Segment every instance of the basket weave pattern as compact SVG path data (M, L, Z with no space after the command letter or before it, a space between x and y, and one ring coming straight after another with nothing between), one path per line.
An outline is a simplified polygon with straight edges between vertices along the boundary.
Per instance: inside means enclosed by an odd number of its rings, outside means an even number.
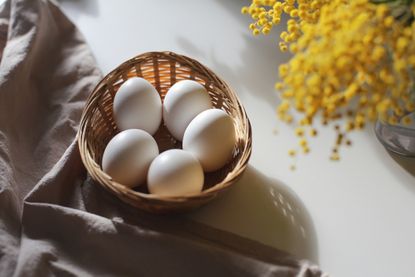
M92 179L104 187L122 200L140 209L155 213L181 212L201 206L209 201L225 190L239 178L246 167L251 153L251 127L245 111L234 93L227 84L209 69L193 59L170 52L150 52L135 57L125 62L107 75L96 87L88 99L82 115L78 136L78 140L81 157L86 168ZM128 188L112 180L110 176L103 172L100 165L105 148L110 139L119 132L114 120L112 107L114 96L118 89L127 79L136 76L141 77L149 81L160 94L162 100L170 87L178 81L189 79L197 81L205 87L211 98L214 107L225 111L234 119L237 141L234 150L232 160L220 170L205 174L205 182L203 190L200 194L182 197L165 197L149 194L145 191L145 185L141 186L136 190ZM158 131L154 136L161 152L173 148L181 148L181 142L173 139L162 122Z

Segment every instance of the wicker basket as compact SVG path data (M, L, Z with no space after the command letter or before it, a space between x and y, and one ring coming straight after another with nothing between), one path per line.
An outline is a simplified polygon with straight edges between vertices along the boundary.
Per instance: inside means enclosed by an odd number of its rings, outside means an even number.
M155 213L165 213L186 211L201 206L214 198L231 186L241 175L247 165L251 152L251 126L245 111L234 92L230 89L228 85L210 70L198 62L190 58L170 52L149 52L135 57L125 62L112 71L97 85L88 99L82 115L78 136L79 147L82 160L88 172L94 180L125 202L143 210ZM164 197L148 194L145 185L138 187L137 190L128 188L112 180L110 176L103 172L100 165L105 147L110 140L118 131L113 116L112 104L114 96L120 85L129 78L136 76L144 78L153 84L163 99L168 89L179 80L192 79L204 85L211 97L214 106L227 112L234 120L237 138L237 143L234 149L233 159L229 163L219 170L214 172L205 174L205 180L203 191L197 195L182 197ZM154 136L161 152L173 148L181 148L181 142L177 141L170 134L162 123L160 128Z

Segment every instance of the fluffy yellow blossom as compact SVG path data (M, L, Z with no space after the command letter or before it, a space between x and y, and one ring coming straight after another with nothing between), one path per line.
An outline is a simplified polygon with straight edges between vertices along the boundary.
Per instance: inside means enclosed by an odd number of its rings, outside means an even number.
M288 51L288 46L286 43L294 42L299 38L301 34L300 30L303 23L316 23L320 15L320 8L331 1L329 0L285 0L281 1L271 0L273 1L265 0L253 0L250 6L242 7L241 12L244 14L249 14L254 21L255 28L250 28L253 32L255 36L260 33L267 34L271 31L272 27L279 24L284 14L285 14L292 18L287 23L287 31L282 33L281 39L282 39L284 43L279 45L282 51Z
M279 47L284 51L289 50L294 54L288 62L279 66L280 81L276 86L283 100L277 111L278 117L291 122L293 117L290 113L294 109L303 116L296 124L300 125L295 131L300 140L299 144L309 152L306 138L316 136L317 132L312 126L317 118L325 125L343 118L341 125L335 128L338 134L335 149L330 158L339 161L338 146L350 142L346 137L346 132L364 128L367 122L380 118L392 124L399 123L401 117L406 119L401 121L408 124L410 120L402 116L415 110L414 88L415 84L415 3L411 1L349 0L288 0L282 1L254 0L250 6L242 9L255 20L251 29L267 33L280 22L284 13L289 17L286 30L281 33ZM390 6L382 2L394 2Z

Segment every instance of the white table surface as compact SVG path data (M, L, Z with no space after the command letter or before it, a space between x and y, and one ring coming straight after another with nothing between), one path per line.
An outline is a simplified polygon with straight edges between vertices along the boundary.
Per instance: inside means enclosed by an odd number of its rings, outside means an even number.
M311 259L333 276L415 276L415 179L414 160L393 159L377 141L371 129L352 135L354 146L341 151L341 162L330 162L328 156L335 134L330 130L320 129L319 139L312 142L312 154L298 160L297 171L289 171L290 160L286 151L295 143L292 128L278 122L275 117L275 108L278 101L273 85L277 77L277 65L286 59L279 51L274 37L252 37L248 29L249 18L240 14L240 8L246 2L235 0L188 1L62 0L61 4L65 12L79 28L90 45L100 68L107 73L125 60L143 52L158 50L170 50L193 57L211 68L234 88L246 109L253 128L253 152L246 174L234 188L222 198L190 215L197 220L218 228L230 231L287 251L299 257ZM279 134L273 134L276 127Z

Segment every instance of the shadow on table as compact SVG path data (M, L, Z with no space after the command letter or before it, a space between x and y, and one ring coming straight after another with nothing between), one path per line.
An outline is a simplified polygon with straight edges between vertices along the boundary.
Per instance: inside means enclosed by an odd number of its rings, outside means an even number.
M226 231L235 232L240 235L274 247L292 254L299 258L305 258L318 263L318 250L316 233L311 218L304 205L295 193L286 185L275 179L272 179L264 175L252 166L249 166L240 181L236 184L226 193L218 199L194 212L189 216L198 221L209 222L209 225Z
M87 14L91 16L96 17L99 15L99 7L97 1L98 0L58 0L58 1L62 7L66 10L72 10L77 11L72 14L77 18L82 14Z

